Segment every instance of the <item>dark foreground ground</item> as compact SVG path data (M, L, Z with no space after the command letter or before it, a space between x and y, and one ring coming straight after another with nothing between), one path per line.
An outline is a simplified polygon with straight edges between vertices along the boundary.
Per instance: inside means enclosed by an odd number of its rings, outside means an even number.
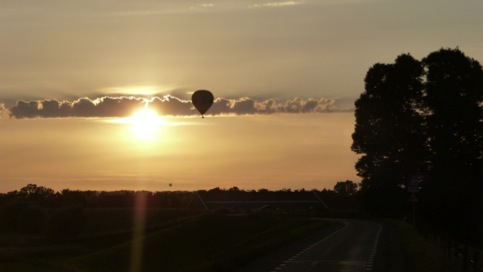
M10 232L3 232L0 237L0 271L204 271L231 271L284 245L300 239L329 225L326 221L306 216L256 213L246 214L232 214L205 212L188 213L173 210L164 212L164 216L168 219L164 222L138 217L130 229L116 228L108 232L101 217L97 217L97 222L103 231L95 232L92 226L90 232L71 237L63 237L55 239L46 234L21 234ZM111 214L115 211L111 211L110 221L116 220ZM114 228L116 222L110 222ZM145 222L157 222L150 225ZM120 221L123 216L118 216Z
M311 214L255 212L241 213L170 210L149 211L126 209L86 211L83 232L72 236L57 236L50 233L27 234L17 233L3 229L0 235L0 271L150 271L270 271L274 269L303 263L311 265L332 264L337 270L337 265L346 264L355 269L366 268L368 263L372 259L373 271L447 271L438 250L427 243L406 223L397 221L349 220L330 220ZM360 231L362 226L369 226L366 231ZM297 268L288 271L308 271ZM310 252L305 250L316 243ZM371 252L377 243L377 251ZM352 255L355 259L343 259ZM327 255L317 257L322 252Z

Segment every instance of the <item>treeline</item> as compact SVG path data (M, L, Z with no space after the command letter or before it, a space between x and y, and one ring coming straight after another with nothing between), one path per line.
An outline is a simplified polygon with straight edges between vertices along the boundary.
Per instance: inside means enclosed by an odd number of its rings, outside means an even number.
M19 202L28 202L46 208L54 208L72 206L79 206L89 208L123 208L134 207L141 204L148 207L182 208L186 207L192 197L193 192L177 191L165 191L161 192L139 191L122 190L114 191L97 191L89 190L85 191L65 189L56 192L52 189L32 184L30 184L18 190L12 191L5 194L0 194L0 205L4 206L10 203Z
M351 181L337 182L333 190L309 190L302 189L296 190L286 189L271 191L267 189L249 190L242 190L237 187L223 189L218 187L209 190L189 191L132 191L128 190L108 191L95 191L89 190L85 191L65 189L57 192L52 189L34 184L30 184L18 190L0 194L0 231L37 234L46 234L51 238L72 237L81 232L86 219L95 211L104 210L107 217L123 209L132 216L132 211L138 209L146 209L157 210L161 209L176 210L199 210L205 208L197 202L200 195L214 197L219 200L237 200L241 199L248 200L252 199L263 200L296 200L299 195L316 193L330 208L330 213L342 210L356 210L358 206L353 195L358 185Z
M146 207L169 208L189 208L195 196L193 191L136 191L128 190L106 191L97 191L89 190L85 191L65 189L57 192L52 189L34 184L30 184L18 190L13 191L6 193L0 193L0 207L5 207L14 203L30 203L45 208L56 208L74 206L78 206L88 208L123 208ZM333 190L328 189L318 190L314 189L310 190L300 189L284 189L272 191L267 189L249 190L242 190L237 187L233 187L226 189L217 187L209 190L199 190L198 193L206 193L222 195L224 199L229 199L232 194L257 195L257 199L269 199L275 196L279 199L289 199L293 193L308 192L314 192L326 198L329 203L333 203L336 198L342 198L352 196L357 190L357 184L351 181L338 182Z
M133 209L161 208L174 209L186 208L194 197L192 192L173 191L165 192L133 191L126 190L112 191L95 191L89 190L85 191L65 189L57 192L52 189L34 184L30 184L20 189L6 193L0 194L0 231L39 235L55 240L74 237L85 230L85 225L92 225L92 220L104 220L101 218L93 219L100 209L106 217L116 218L123 217L133 217ZM118 229L130 229L133 220L122 220Z

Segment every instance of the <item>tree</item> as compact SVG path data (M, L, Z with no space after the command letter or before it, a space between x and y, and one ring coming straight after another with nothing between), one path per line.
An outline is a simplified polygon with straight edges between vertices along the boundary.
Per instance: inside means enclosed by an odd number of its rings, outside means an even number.
M335 192L344 196L351 196L355 194L357 192L358 188L358 184L352 181L348 180L344 181L340 181L335 184L334 189Z
M17 193L22 197L34 199L46 199L53 196L55 192L54 191L53 189L47 188L42 186L38 186L35 184L28 184L28 185L20 189L21 190Z
M371 208L396 206L401 207L408 197L405 188L410 180L417 179L421 181L423 188L422 192L428 196L428 203L445 214L451 206L445 205L449 192L454 198L451 202L452 212L463 214L462 209L468 209L475 205L476 195L483 193L482 163L483 153L483 115L482 111L483 79L482 67L477 61L467 57L459 49L442 49L430 54L420 62L407 54L397 57L394 64L375 64L367 73L365 80L365 90L356 102L356 123L353 138L352 151L362 155L356 164L358 175L362 177L361 194Z
M426 193L431 205L437 207L440 213L446 214L455 221L464 221L466 217L481 218L483 206L480 199L483 191L482 159L483 155L483 71L481 66L477 61L466 56L460 50L449 50L444 49L432 53L422 60L427 71L426 77L424 103L425 121L429 153L429 179L425 181Z
M375 64L367 73L365 80L365 90L356 102L356 122L351 149L358 154L363 154L356 165L358 175L362 177L361 192L366 204L370 209L377 210L385 209L389 207L400 207L403 200L403 189L409 179L425 168L424 158L425 148L425 143L422 131L422 118L420 114L423 85L422 77L424 71L421 63L408 54L398 56L394 64ZM385 204L381 205L382 200Z

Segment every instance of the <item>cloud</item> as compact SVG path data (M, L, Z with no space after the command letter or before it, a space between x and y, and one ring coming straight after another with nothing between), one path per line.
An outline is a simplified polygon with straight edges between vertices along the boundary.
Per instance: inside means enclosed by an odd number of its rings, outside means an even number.
M276 8L300 5L304 4L307 1L293 0L255 0L247 1L250 3L244 3L243 1L227 0L213 0L211 1L180 1L169 3L162 3L162 0L157 4L139 5L134 8L115 11L107 11L103 14L106 16L156 16L170 14L192 14L196 13L234 11L244 11L248 9L259 8Z
M8 118L9 114L10 116L10 112L9 110L4 103L0 103L0 119Z
M131 115L138 110L147 107L156 111L161 115L172 116L190 116L199 114L193 106L190 100L184 100L172 95L166 95L162 97L153 97L149 99L143 97L125 96L105 96L94 99L82 98L72 101L47 100L31 101L19 101L13 106L9 108L5 104L0 104L0 115L8 115L13 118L56 118L79 117L107 117L111 118L120 117L126 117ZM300 98L294 98L282 101L273 99L257 100L252 98L246 97L231 99L221 97L215 99L214 103L207 113L209 115L225 115L229 114L236 115L268 114L281 113L299 114L300 113L322 113L329 112L346 111L351 109L345 109L338 106L335 99L322 98L316 99L310 98L306 99Z
M143 108L146 104L145 99L133 97L111 97L107 96L92 100L88 98L80 98L72 102L68 101L49 100L37 101L18 101L15 106L10 108L10 116L16 118L34 118L38 117L45 118L82 117L125 117L131 115L135 110Z
M297 1L277 1L273 2L267 2L258 4L253 4L248 7L252 8L257 8L276 7L283 7L299 5L300 3Z

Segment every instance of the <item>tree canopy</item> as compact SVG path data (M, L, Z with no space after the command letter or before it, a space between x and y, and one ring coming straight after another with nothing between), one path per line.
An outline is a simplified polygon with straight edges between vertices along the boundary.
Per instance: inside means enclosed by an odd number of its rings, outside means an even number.
M408 197L407 184L413 180L421 186L421 201L439 214L451 215L457 220L482 217L474 215L482 211L483 206L480 195L483 191L482 163L483 153L483 71L480 64L457 49L439 49L419 61L408 54L402 54L391 64L376 63L368 71L365 78L365 90L355 103L356 108L355 112L356 122L351 149L361 156L355 167L362 179L361 186L361 194L368 207L384 212L395 214L402 212Z

